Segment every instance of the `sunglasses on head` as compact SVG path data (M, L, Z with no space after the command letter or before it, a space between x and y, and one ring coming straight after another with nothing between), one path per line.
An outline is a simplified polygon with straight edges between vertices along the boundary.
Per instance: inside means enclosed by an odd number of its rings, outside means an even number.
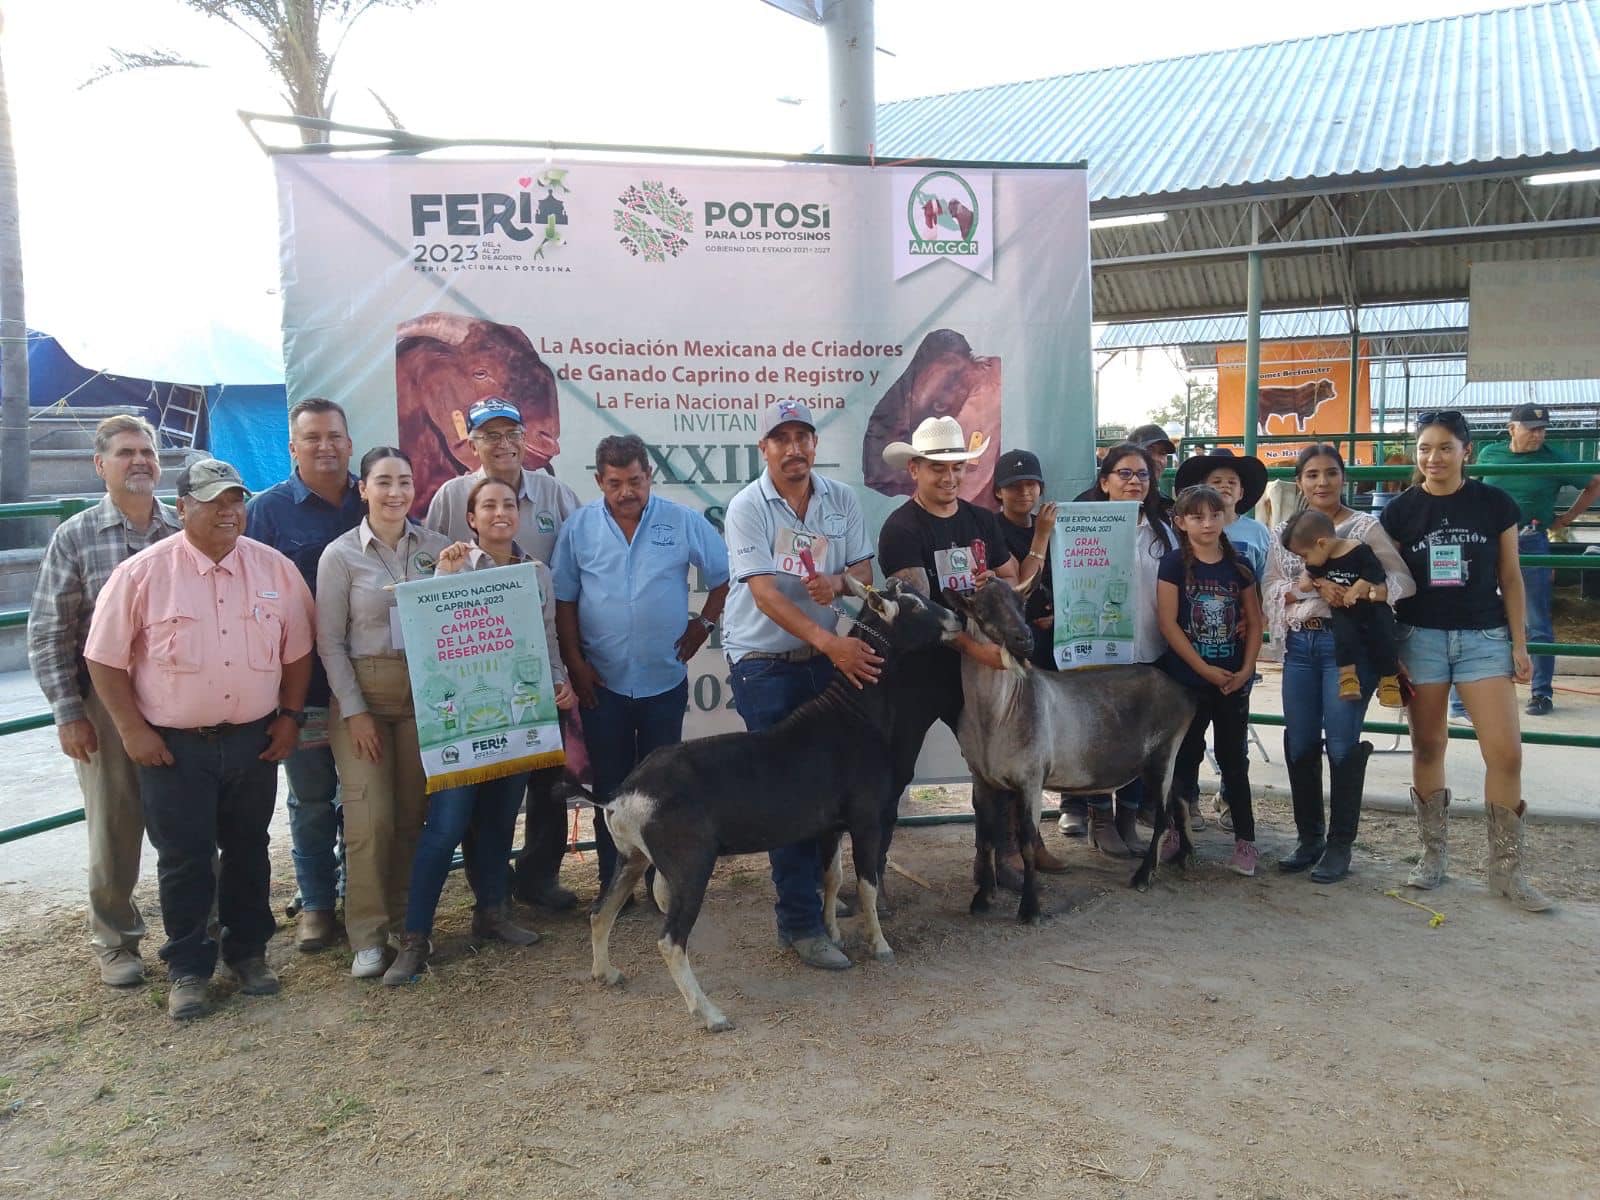
M1470 426L1464 414L1457 410L1439 410L1420 413L1417 419L1417 432L1431 425L1441 425L1467 438L1470 434Z

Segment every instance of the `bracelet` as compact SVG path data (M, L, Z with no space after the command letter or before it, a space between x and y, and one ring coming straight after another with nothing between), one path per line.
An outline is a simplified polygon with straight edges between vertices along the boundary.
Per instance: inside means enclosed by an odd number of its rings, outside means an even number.
M1042 562L1047 562L1047 556L1043 553L1036 551L1030 550L1025 557L1035 558Z

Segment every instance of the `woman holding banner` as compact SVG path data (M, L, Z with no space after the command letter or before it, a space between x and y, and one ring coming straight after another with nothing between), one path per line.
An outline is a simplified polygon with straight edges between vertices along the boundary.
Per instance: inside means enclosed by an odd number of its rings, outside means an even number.
M1313 881L1335 882L1348 874L1351 848L1357 832L1370 744L1359 740L1366 710L1377 681L1369 664L1358 664L1362 698L1357 701L1339 699L1339 671L1329 604L1343 603L1344 589L1331 581L1306 577L1303 560L1282 544L1284 523L1276 527L1269 549L1263 592L1264 611L1273 643L1282 647L1282 696L1285 722L1284 747L1298 841L1294 852L1279 862L1280 871L1298 872L1313 868ZM1374 590L1374 598L1393 604L1415 592L1413 579L1395 546L1374 517L1344 505L1345 463L1338 449L1329 443L1305 446L1297 458L1294 479L1306 506L1327 515L1339 537L1357 540L1369 545L1384 568L1386 583ZM1329 762L1330 785L1326 814L1323 801L1322 764L1324 745Z
M1158 489L1159 467L1147 449L1129 442L1107 449L1098 469L1096 485L1086 497L1092 500L1133 502L1140 505L1134 570L1137 592L1134 602L1134 662L1154 664L1167 650L1157 614L1157 574L1162 560L1178 543L1164 516L1165 505ZM1137 833L1137 814L1143 798L1143 785L1137 780L1116 792L1113 812L1113 797L1108 794L1086 798L1089 841L1097 850L1114 857L1139 856L1146 850ZM1072 819L1073 800L1064 801L1063 828Z
M467 840L467 875L475 896L472 937L526 947L539 941L538 934L512 923L507 913L510 854L517 816L530 773L521 771L498 778L438 791L428 798L427 814L413 863L400 952L382 979L390 987L410 982L426 969L436 908L456 850ZM468 494L466 520L478 544L453 543L439 554L437 575L531 563L537 578L556 705L559 710L571 710L576 698L567 681L557 645L553 586L548 565L525 554L515 541L519 520L519 497L509 484L488 477L475 484Z
M412 466L404 450L381 446L366 452L360 463L358 488L368 510L360 525L332 541L320 557L317 578L317 641L332 693L328 732L341 786L346 841L346 927L354 955L351 974L360 979L382 975L388 938L402 929L409 876L426 808L425 778L420 755L410 679L400 631L395 585L431 576L448 539L407 520L414 497Z

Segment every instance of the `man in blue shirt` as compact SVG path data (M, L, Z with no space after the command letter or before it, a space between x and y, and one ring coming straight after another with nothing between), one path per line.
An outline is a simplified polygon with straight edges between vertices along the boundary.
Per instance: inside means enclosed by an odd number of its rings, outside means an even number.
M595 451L596 479L603 496L572 513L562 524L552 564L559 647L576 693L597 796L609 800L634 766L657 747L680 742L688 694L687 663L716 626L728 594L728 557L719 536L704 516L683 505L651 495L650 465L643 440L631 436L603 438ZM601 897L605 894L615 867L616 849L603 821L595 822ZM689 614L688 567L698 567L709 592L700 614Z
M735 705L750 731L767 729L830 686L836 668L858 688L876 682L882 660L862 641L837 634L834 601L845 592L844 573L871 584L873 548L852 489L812 471L818 442L812 413L805 404L786 398L768 406L762 418L760 446L767 469L733 498L726 511L725 530L734 579L723 636ZM770 851L779 938L809 966L836 970L851 967L851 961L826 937L820 893L823 864L815 840Z
M315 596L318 559L329 542L358 525L366 512L349 465L353 449L343 408L326 398L306 398L289 410L291 477L255 495L247 505L247 536L279 551L294 563ZM292 854L301 900L295 945L302 951L311 952L325 948L336 940L338 783L333 756L326 737L329 685L319 656L312 655L312 678L306 700L308 718L301 746L285 760Z

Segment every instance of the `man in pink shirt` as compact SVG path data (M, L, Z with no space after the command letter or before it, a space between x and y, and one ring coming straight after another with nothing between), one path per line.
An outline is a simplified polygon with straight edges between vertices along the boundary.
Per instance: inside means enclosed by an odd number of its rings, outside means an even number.
M276 928L269 905L268 828L276 797L276 766L297 744L314 643L313 599L295 566L277 551L244 537L247 491L234 467L210 458L189 465L177 479L177 509L184 531L127 559L115 569L98 599L84 652L91 677L137 770L148 836L158 852L159 892L167 941L161 952L171 979L168 1014L178 1020L201 1016L220 949L207 928L214 899L222 931L221 957L246 994L274 994L280 985L265 961L265 944ZM213 872L213 854L220 851L220 870Z

